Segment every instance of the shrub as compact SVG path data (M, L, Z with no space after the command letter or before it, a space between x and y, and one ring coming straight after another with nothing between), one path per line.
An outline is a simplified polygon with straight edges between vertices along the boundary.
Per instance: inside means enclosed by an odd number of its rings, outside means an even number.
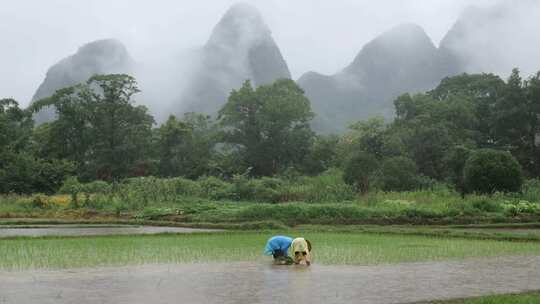
M516 159L508 152L498 151L490 149L482 149L474 152L466 162L464 170L464 176L466 187L469 192L474 192L490 194L498 191L503 192L516 192L520 191L523 182L522 171L520 166Z
M195 196L200 196L202 190L200 186L197 182L188 179L182 178L175 178L171 179L165 180L173 184L174 190L175 195L188 196L197 197Z
M10 152L0 154L0 163L2 168L0 170L0 193L8 193L29 194L38 192L48 194L55 193L60 188L67 176L74 173L74 164L68 161L52 159L50 160L37 158L29 153L25 152L16 153Z
M50 207L50 205L48 201L48 197L44 194L42 194L38 193L31 196L31 205L33 208L46 209Z
M344 181L362 193L367 193L369 190L371 182L373 178L374 174L379 167L377 159L372 155L364 152L360 152L355 155L348 160L345 166L343 177Z
M207 198L214 200L220 200L227 199L231 197L232 188L231 184L213 176L207 177L202 177L198 179L198 183L201 189L202 195Z
M60 194L69 194L71 197L71 205L74 209L79 207L78 199L78 195L81 191L82 190L82 186L76 177L70 177L68 178L67 178L62 186L59 191Z
M527 201L522 200L520 201L512 202L508 202L503 205L504 210L507 215L514 216L518 216L522 214L525 214L540 215L540 204L536 203L531 203Z
M111 192L112 188L111 184L108 183L104 181L95 181L81 185L81 191L86 193L93 194L107 194Z
M283 181L277 178L264 177L259 180L253 180L252 184L254 188L254 194L253 198L255 201L264 202L276 203L280 201L280 191L283 187L284 183Z
M415 163L411 159L404 157L392 157L383 161L381 168L380 175L378 179L381 188L385 191L409 191L417 189L418 187L417 169Z
M523 194L522 196L524 200L535 202L540 202L540 180L536 179L531 179L524 182L523 187Z
M481 211L486 212L496 212L501 211L502 208L500 204L494 200L488 199L484 197L480 197L480 198L472 200L472 207Z
M279 190L283 183L280 179L274 178L251 179L244 175L234 175L232 182L232 198L236 200L246 200L261 202L268 202L275 203L279 201L280 195Z
M344 182L343 173L339 170L333 168L318 176L307 178L301 182L306 185L304 188L305 192L303 197L303 201L311 203L332 202L340 202L352 200L355 198L355 192L353 188Z

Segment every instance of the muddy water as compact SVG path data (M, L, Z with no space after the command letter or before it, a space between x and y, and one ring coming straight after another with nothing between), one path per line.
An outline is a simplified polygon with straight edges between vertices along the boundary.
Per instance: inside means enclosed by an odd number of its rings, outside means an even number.
M82 304L97 303L126 304L151 303L155 304L174 303L243 303L247 304L258 303L406 303L486 295L491 294L540 290L540 256L534 257L513 257L467 260L459 262L417 263L383 266L358 267L313 265L309 268L298 266L273 266L266 264L243 263L221 264L168 265L38 272L0 272L0 303L54 304L73 303Z
M140 226L127 226L121 227L101 226L103 227L95 226L81 227L68 225L62 226L37 226L34 228L4 228L0 227L0 238L6 237L27 236L33 237L48 236L85 236L108 235L148 234L171 233L182 233L205 232L217 231L219 230L203 229L197 229L174 227L162 227Z

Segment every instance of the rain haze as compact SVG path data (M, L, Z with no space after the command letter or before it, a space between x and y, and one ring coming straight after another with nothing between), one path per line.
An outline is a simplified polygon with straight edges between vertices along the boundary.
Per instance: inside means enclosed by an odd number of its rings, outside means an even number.
M465 304L540 303L540 0L0 0L0 304L119 304L220 303L399 304L414 303Z
M94 40L106 38L117 38L125 44L134 59L138 62L157 64L161 61L204 44L216 24L229 6L237 2L232 0L177 1L167 0L154 1L98 0L78 2L63 0L39 1L4 1L0 13L0 43L3 47L0 51L0 92L2 96L14 97L23 105L27 105L36 89L43 80L48 68L63 58L74 53L81 45ZM317 1L254 0L246 1L260 10L289 66L292 76L296 79L306 72L313 71L328 74L335 73L350 63L365 43L392 27L402 23L415 23L423 27L433 41L437 45L456 20L462 11L469 6L492 6L500 1L491 0L383 1L359 1L355 0Z

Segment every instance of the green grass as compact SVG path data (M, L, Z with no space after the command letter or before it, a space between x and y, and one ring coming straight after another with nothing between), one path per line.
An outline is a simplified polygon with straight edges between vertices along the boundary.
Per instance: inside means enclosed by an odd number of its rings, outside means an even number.
M517 304L540 304L540 293L527 293L529 294L514 295L510 295L494 296L463 300L459 300L447 302L433 302L439 304L510 304L508 303Z
M490 223L540 222L540 181L529 181L521 193L496 193L492 195L468 195L463 199L460 194L444 185L438 185L432 189L406 192L391 192L373 191L363 195L356 194L342 181L340 171L333 170L319 176L290 179L265 178L259 179L249 179L241 176L227 182L216 178L203 178L197 181L180 178L162 179L150 177L129 179L114 186L101 182L79 185L79 194L60 191L60 195L47 196L42 194L24 195L0 195L0 218L33 218L74 220L81 219L92 219L111 220L118 219L157 220L187 223L220 223L239 224L247 222L278 221L280 225L294 226L305 224L331 225L340 224L358 225L375 224L413 224L432 225ZM77 206L71 201L73 197L79 197Z
M0 269L7 270L36 269L49 269L159 263L224 262L237 261L264 261L269 259L261 255L267 237L280 232L271 232L231 232L208 234L140 236L119 236L72 238L21 238L0 240ZM435 261L467 258L512 255L533 255L540 254L540 243L528 242L509 242L489 240L450 239L422 236L409 236L327 232L294 232L288 231L288 235L301 235L311 240L314 245L315 262L323 264L342 264L365 265L425 261Z
M512 203L504 197L483 198L471 197L464 201L457 197L445 197L444 193L415 193L390 193L372 194L347 202L322 202L318 203L296 202L276 204L238 201L214 201L206 199L178 196L171 200L125 203L121 199L97 195L94 199L100 202L94 205L75 209L71 208L65 197L43 197L45 207L34 203L31 197L0 197L0 218L32 218L72 220L85 219L115 220L125 219L173 221L183 223L224 223L239 224L249 222L274 221L282 225L293 226L305 224L333 225L338 224L361 225L370 224L413 224L432 225L490 223L540 222L540 214L525 208L533 206L540 211L540 203ZM504 211L512 206L510 213ZM138 201L127 197L127 201Z

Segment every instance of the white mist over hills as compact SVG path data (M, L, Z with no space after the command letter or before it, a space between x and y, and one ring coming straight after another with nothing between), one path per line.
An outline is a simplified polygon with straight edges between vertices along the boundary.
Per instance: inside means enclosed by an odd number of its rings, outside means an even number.
M28 105L37 88L43 80L49 67L75 52L82 46L93 41L111 38L117 39L125 45L134 60L147 66L156 62L166 71L172 68L168 59L180 56L205 44L218 20L238 0L158 0L154 1L138 0L98 0L82 1L60 0L37 1L33 0L2 1L0 12L0 67L0 96L13 96L23 105ZM500 0L406 0L402 1L388 0L373 1L369 0L242 0L258 8L272 32L274 38L289 66L292 76L296 79L306 72L312 70L328 74L335 73L351 62L363 45L381 33L399 24L412 23L421 25L437 45L465 7L472 4L483 6L490 5Z
M188 16L187 21L173 18L157 23L154 28L142 27L147 19L157 18L133 9L122 27L109 20L93 31L97 33L117 33L119 49L124 49L120 64L108 63L81 49L75 55L62 54L65 58L51 68L35 97L39 97L58 86L80 81L87 74L107 72L132 73L137 77L143 92L137 99L148 106L160 122L169 115L190 111L215 113L224 102L229 91L250 78L255 85L265 84L281 77L294 77L306 91L318 116L317 126L324 130L339 131L349 122L376 114L391 115L393 98L401 93L421 91L431 88L443 77L463 72L493 72L506 76L515 65L528 74L540 70L540 21L540 3L533 0L508 1L432 1L403 1L399 10L394 1L383 1L377 5L361 1L326 1L305 3L300 1L287 5L282 1L252 1L255 5L246 4L232 5L226 1L216 1L214 5L179 6L165 0L152 7L166 16ZM20 91L4 68L0 73L0 92L5 96L12 96L7 91ZM98 45L96 55L117 58L117 52L101 43L112 40L101 40L88 45ZM198 27L186 27L199 13L212 11L215 20L198 20ZM362 28L349 23L351 14L365 19ZM31 61L41 56L38 48L32 56L21 50ZM83 38L91 36L92 29L78 33ZM118 11L122 7L116 2L109 9ZM6 42L11 37L7 28L0 28L0 33L7 31ZM89 4L80 4L91 11L97 8ZM80 23L84 24L89 17L81 14ZM202 41L194 38L198 34L206 36ZM51 0L53 6L62 0ZM21 76L16 68L13 76ZM298 3L307 4L299 10ZM14 66L24 66L24 60ZM141 5L134 1L134 9ZM76 62L68 58L82 58ZM62 31L52 32L61 36ZM72 16L60 16L69 20Z
M509 74L512 68L519 67L525 75L538 72L540 68L540 2L534 0L503 1L500 4L482 8L473 6L466 9L441 42L441 49L457 54L458 60L461 64L460 69L470 72L481 72L494 73L505 76Z

